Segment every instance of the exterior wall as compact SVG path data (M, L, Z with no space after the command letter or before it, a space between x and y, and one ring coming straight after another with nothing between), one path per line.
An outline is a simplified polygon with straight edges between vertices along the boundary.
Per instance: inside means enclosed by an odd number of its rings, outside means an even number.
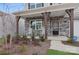
M64 18L61 18L59 19L56 22L58 22L59 23L59 35L58 36L69 36L69 19L64 19ZM51 23L53 24L53 23L56 19L51 19L51 20L48 20L48 25L47 26L48 26L48 30L47 31L48 32L48 36L53 36L52 31L53 31L53 25L51 25ZM30 28L30 22L28 22L27 21L25 23L27 23L25 25L26 30L25 30L26 34L28 33L28 34L31 34L32 33L32 29ZM45 34L45 28L44 28L44 23L42 27L42 34ZM26 25L27 24L29 23L29 27ZM50 22L52 22L50 23ZM42 19L41 19L42 20ZM23 29L23 28L22 29Z
M51 25L51 23L53 24L55 20L56 22L58 22L59 24L58 27L59 27L59 35L58 36L70 36L69 34L71 33L69 33L69 19L64 19L64 18L61 18L57 20L57 19L51 19L50 21L48 21L48 36L53 36L52 31L53 31L53 25ZM50 23L50 22L52 22Z
M25 10L28 10L28 3L25 3Z
M25 20L22 18L20 18L19 23L19 35L24 35L25 33Z
M31 21L30 19L29 20L28 19L27 20L25 20L25 33L26 33L26 35L31 35L32 34ZM45 32L44 26L42 26L42 33L41 34L46 34L44 33ZM34 20L39 20L42 21L42 19L34 19ZM33 19L32 19L33 20ZM42 24L43 25L43 24Z
M2 21L2 17L0 15L0 39L3 35L3 26Z
M75 20L78 20L79 18L79 7L74 10L74 14Z
M15 36L16 32L16 21L15 16L11 14L7 14L7 15L0 16L0 37L5 36L8 34L12 35L10 36Z
M44 3L44 7L50 6L50 3Z
M69 38L70 35L70 31L69 33L70 30L69 23L70 25L69 21L70 23L69 19L67 19L61 18L59 21L59 35L62 36L68 36Z
M77 36L78 39L77 39L79 42L79 20L74 20L74 36Z

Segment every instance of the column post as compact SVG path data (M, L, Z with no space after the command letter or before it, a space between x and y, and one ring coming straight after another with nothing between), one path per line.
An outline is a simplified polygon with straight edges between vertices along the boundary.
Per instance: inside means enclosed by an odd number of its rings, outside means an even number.
M70 22L70 38L73 39L74 33L74 9L67 9L66 12L69 16Z
M25 19L25 34L28 35L29 29L29 21L26 17Z
M19 33L19 22L20 16L16 16L16 35L20 34Z
M47 39L48 33L48 22L50 14L50 12L44 12L46 13L42 13L42 14L44 18L43 22L45 30L45 39Z

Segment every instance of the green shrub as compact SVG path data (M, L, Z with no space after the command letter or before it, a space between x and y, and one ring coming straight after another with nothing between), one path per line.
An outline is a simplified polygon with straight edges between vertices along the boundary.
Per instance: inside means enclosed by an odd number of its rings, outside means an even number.
M0 50L0 55L10 55L12 53L10 53L6 50L2 50L1 52Z
M22 39L25 40L27 39L27 36L23 35Z
M19 52L23 53L24 52L27 50L25 45L22 45L18 47Z
M5 38L0 38L0 44L4 44L5 42Z
M7 43L11 43L10 42L11 35L9 34L5 35L7 36Z
M40 39L43 43L45 40L44 36L40 36Z
M70 43L72 43L72 40L69 36L67 42Z
M21 35L16 35L17 40L18 39L21 38Z

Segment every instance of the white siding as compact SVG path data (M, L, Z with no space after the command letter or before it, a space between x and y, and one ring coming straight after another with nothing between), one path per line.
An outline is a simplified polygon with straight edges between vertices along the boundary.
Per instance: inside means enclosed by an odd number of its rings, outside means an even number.
M0 16L0 38L3 36L7 36L5 35L10 34L11 36L15 36L16 30L16 20L14 15L8 14L6 15Z
M50 5L49 3L44 3L44 7L46 7Z
M3 29L2 18L0 16L0 39L3 35Z
M28 10L28 3L25 3L25 10Z
M25 21L22 17L19 21L19 35L24 35L25 33Z
M74 20L74 36L77 36L78 38L78 42L79 40L79 20Z

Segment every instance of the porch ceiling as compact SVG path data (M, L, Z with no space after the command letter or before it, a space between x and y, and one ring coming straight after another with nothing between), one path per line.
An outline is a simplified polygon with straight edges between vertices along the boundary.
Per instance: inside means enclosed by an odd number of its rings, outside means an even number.
M65 10L68 9L73 9L78 7L79 5L79 3L66 3L68 4L63 4L55 6L42 7L40 8L29 10L28 10L17 12L12 13L17 16L30 17L38 16L42 16L41 13L48 12L52 12L51 15L51 16L55 17L53 16L58 16L65 15Z

